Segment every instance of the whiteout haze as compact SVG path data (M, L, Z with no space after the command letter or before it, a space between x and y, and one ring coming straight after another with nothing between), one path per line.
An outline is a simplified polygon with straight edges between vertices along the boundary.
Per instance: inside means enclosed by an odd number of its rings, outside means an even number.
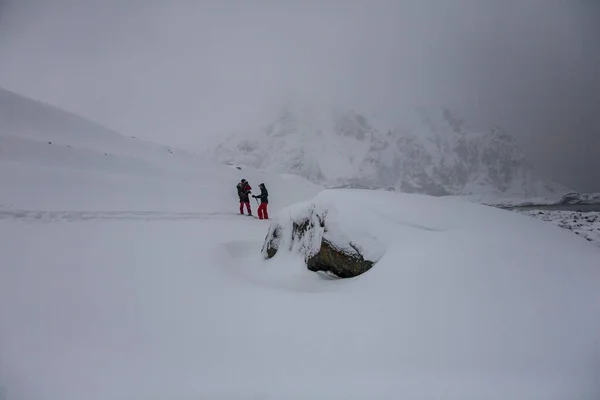
M185 152L118 135L65 112L0 91L0 369L0 381L5 399L62 400L237 398L289 398L584 399L600 397L600 249L564 229L518 214L452 198L358 190L327 190L300 177L231 167ZM328 279L307 270L298 254L283 252L267 262L259 253L270 223L239 216L235 185L241 177L269 185L271 214L285 220L294 209L315 203L331 208L353 238L370 233L381 259L369 272L349 280Z

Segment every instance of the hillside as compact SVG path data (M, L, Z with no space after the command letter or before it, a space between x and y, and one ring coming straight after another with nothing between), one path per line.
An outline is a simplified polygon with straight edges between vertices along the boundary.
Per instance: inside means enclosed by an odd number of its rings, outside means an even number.
M173 210L200 211L208 209L232 212L236 210L237 197L235 185L242 178L246 178L256 189L259 182L264 181L272 192L272 205L277 208L297 199L294 188L306 189L312 194L321 188L297 176L283 176L256 171L251 168L240 170L188 152L122 135L64 110L0 89L0 181L4 185L0 195L0 209L65 210L109 210L166 211Z
M281 172L296 173L312 181L332 187L383 188L412 193L424 193L434 195L481 195L501 197L546 197L559 198L567 189L555 184L546 183L539 178L514 139L500 128L493 128L488 132L476 132L467 128L464 123L445 109L416 108L405 113L402 124L388 129L355 112L335 111L317 116L300 111L293 107L282 111L277 119L258 132L231 136L218 145L214 153L220 161L245 163L260 168Z

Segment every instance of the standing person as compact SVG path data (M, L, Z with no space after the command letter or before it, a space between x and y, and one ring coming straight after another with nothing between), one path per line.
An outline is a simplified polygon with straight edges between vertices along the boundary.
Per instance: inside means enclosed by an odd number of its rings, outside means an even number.
M252 188L249 184L246 179L242 179L237 185L238 194L240 203L240 214L244 215L243 208L245 204L248 212L248 215L252 216L251 208L249 198L250 193Z
M267 208L268 204L268 192L263 182L259 186L259 187L261 191L260 195L253 195L254 198L262 200L261 201L260 205L258 208L258 215L259 219L269 219L268 216L268 212Z

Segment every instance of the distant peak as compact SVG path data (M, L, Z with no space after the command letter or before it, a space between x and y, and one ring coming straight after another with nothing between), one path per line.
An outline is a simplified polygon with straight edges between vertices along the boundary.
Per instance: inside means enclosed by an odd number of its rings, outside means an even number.
M544 196L549 185L538 177L512 136L496 125L482 132L468 128L466 121L448 107L421 105L399 109L393 125L350 108L324 108L301 106L297 103L295 108L282 107L279 117L264 130L239 138L238 143L253 143L227 152L228 142L217 148L217 153L230 155L237 151L255 160L257 167L298 174L318 183L333 186L346 186L372 188L393 188L397 190L442 195L447 194L508 193L526 196Z

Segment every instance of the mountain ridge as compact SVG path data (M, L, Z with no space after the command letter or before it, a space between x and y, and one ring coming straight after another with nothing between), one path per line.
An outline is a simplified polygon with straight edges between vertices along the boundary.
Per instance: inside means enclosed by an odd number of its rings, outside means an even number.
M334 109L324 115L311 118L301 111L284 107L273 122L247 135L233 134L217 145L213 152L217 160L250 165L257 168L276 170L283 173L296 173L314 182L331 187L352 187L395 190L434 195L485 195L536 197L558 197L569 189L552 182L545 182L538 176L514 138L498 126L493 126L487 133L469 129L463 120L455 116L446 108L416 107L403 114L401 123L391 128L379 128L374 121L355 111L343 111Z

